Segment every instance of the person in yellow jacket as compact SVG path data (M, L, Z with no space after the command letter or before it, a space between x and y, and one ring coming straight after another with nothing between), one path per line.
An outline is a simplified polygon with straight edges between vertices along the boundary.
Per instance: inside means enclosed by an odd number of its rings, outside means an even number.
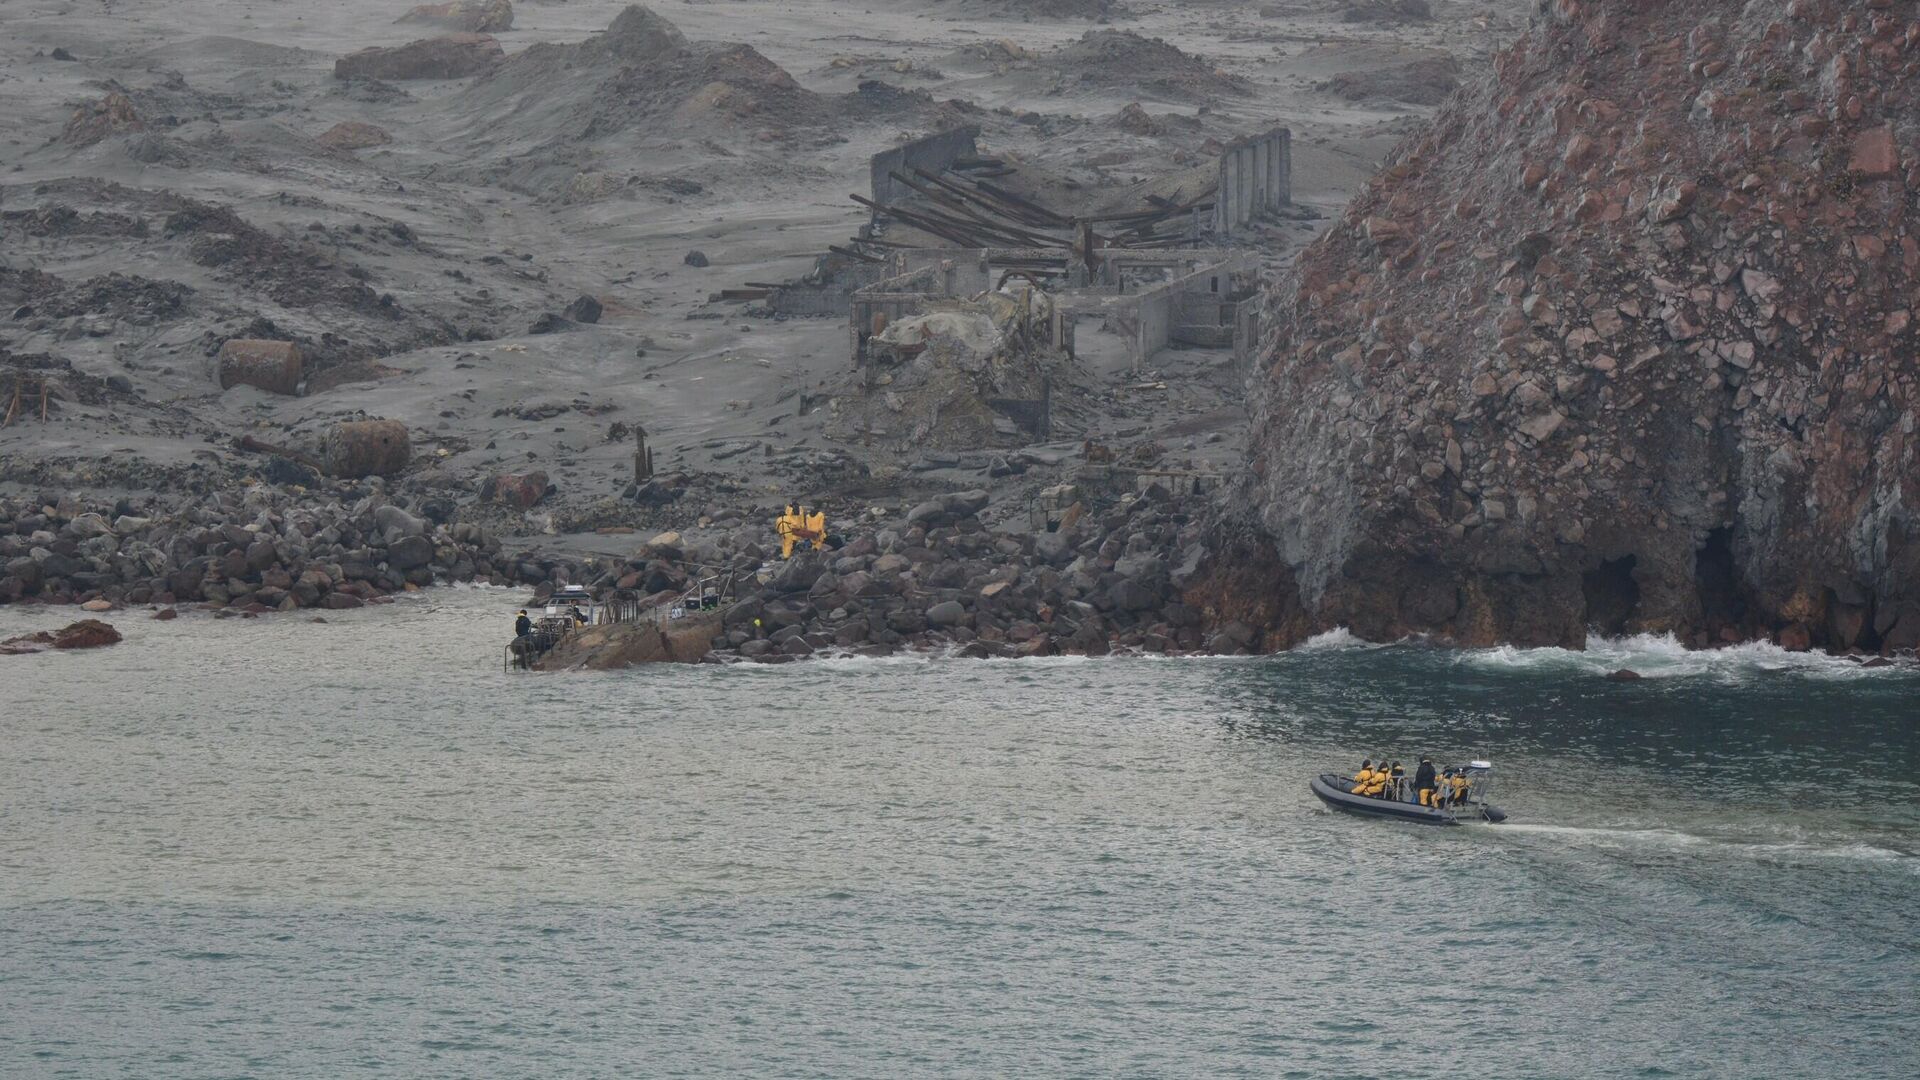
M1389 781L1389 772L1384 760L1379 767L1369 769L1367 765L1363 765L1363 772L1367 775L1363 783L1357 776L1354 790L1355 794L1373 798L1380 798Z
M1352 794L1365 795L1373 782L1375 774L1372 759L1366 759L1353 778Z
M1448 782L1450 801L1455 804L1465 803L1470 784L1464 770L1454 770Z

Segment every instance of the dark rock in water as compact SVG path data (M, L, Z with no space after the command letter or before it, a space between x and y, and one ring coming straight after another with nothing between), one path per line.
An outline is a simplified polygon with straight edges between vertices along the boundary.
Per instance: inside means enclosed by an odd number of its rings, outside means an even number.
M1619 682L1641 681L1644 677L1639 673L1629 669L1619 669L1604 676L1605 680Z
M565 308L563 313L566 318L576 323L587 324L594 324L598 322L603 312L603 306L596 298L582 294Z
M62 61L73 62L78 60L70 51L63 47L56 47L49 54L50 58L57 61Z
M690 250L685 255L683 261L685 265L696 267L706 267L710 265L708 256L700 250Z
M134 390L131 380L126 375L113 375L106 378L105 383L108 388L120 393L129 394Z
M85 619L68 625L54 634L52 645L54 649L73 649L98 647L114 644L123 640L122 635L108 623L92 619Z
M171 607L167 607L159 610L154 613L153 618L157 621L170 621L175 619L179 616L177 610Z
M1882 656L1870 658L1861 663L1860 667L1871 669L1885 668L1894 666L1893 661L1886 657Z
M545 313L538 317L530 326L528 333L536 335L540 335L570 330L575 326L572 322L561 316L553 313Z
M338 592L332 592L323 597L320 604L323 608L334 610L343 610L357 608L364 606L364 602L358 597L348 593Z

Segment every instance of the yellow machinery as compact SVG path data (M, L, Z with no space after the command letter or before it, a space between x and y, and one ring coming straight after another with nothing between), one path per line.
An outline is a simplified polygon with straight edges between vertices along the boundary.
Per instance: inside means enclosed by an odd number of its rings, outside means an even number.
M797 544L810 543L813 550L819 550L826 545L826 518L822 511L810 515L797 503L790 505L776 521L776 531L782 542L781 558L790 558Z

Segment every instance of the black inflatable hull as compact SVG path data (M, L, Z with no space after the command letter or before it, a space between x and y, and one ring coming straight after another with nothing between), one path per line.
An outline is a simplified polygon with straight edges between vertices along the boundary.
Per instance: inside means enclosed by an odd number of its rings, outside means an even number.
M1498 808L1490 805L1473 804L1446 810L1421 806L1415 803L1354 795L1348 789L1350 782L1347 778L1336 774L1321 774L1309 782L1313 794L1334 809L1404 821L1436 825L1457 825L1465 822L1482 820L1494 823L1504 821L1507 815Z

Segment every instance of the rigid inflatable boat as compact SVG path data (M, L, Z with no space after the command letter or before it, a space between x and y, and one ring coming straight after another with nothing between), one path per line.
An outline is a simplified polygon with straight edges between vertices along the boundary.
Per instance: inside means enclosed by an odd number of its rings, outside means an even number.
M1352 790L1354 782L1351 777L1330 773L1322 773L1309 782L1313 794L1334 809L1426 824L1451 825L1482 821L1496 823L1506 820L1506 813L1486 801L1486 792L1490 784L1492 765L1485 761L1473 761L1464 769L1469 782L1465 800L1454 805L1439 808L1420 805L1411 792L1403 799L1355 795Z

